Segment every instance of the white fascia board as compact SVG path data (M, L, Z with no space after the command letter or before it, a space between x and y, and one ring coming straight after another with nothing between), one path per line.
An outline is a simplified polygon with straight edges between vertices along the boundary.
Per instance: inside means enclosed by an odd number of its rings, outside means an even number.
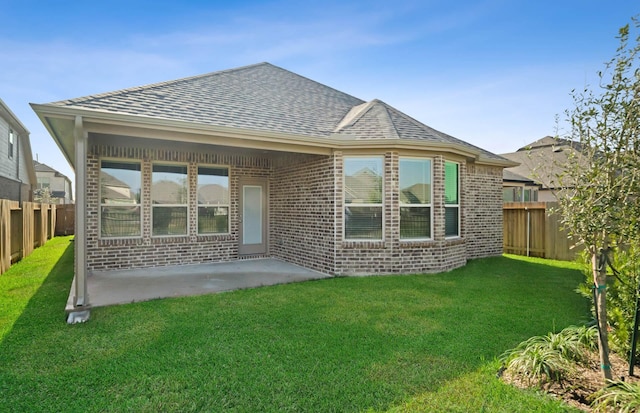
M87 131L97 132L118 131L123 132L123 128L136 128L141 130L176 133L175 137L169 134L162 138L180 142L185 141L207 143L206 137L212 136L234 140L241 147L255 147L264 148L266 144L282 145L282 149L289 145L293 152L297 147L300 152L315 153L329 153L333 150L354 149L405 149L421 151L437 151L448 152L466 157L480 164L505 167L516 166L512 161L482 157L481 152L455 144L393 139L354 139L344 135L333 134L327 137L322 137L211 125L192 122L159 118L140 115L132 115L96 110L63 107L52 105L39 105L31 104L40 118L50 118L67 119L72 122L76 115L82 116ZM154 138L152 133L141 133L140 137ZM57 136L49 127L49 122L43 121L52 135Z

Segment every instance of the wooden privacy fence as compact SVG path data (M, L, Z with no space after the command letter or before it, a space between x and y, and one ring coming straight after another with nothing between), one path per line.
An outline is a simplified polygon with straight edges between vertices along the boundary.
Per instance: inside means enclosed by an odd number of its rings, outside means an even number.
M73 235L75 226L75 204L63 204L59 205L56 205L55 235L56 236L60 236Z
M34 249L42 245L49 239L53 237L56 219L56 212L55 205L26 202L22 202L0 199L0 274L4 273L12 264L31 254Z
M570 261L575 259L577 252L581 249L572 249L573 242L561 227L561 218L559 214L552 211L558 203L546 202L515 202L503 204L503 252L512 254Z

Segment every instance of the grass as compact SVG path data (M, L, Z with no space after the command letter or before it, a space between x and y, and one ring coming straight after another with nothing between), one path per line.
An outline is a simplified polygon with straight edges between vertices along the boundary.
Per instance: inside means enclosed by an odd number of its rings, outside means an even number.
M1 306L14 310L2 320L0 340L0 411L223 411L314 411L429 412L433 411L542 412L572 411L557 401L539 394L507 386L496 378L497 356L531 336L545 334L585 320L589 315L586 301L573 291L583 278L573 264L505 256L471 261L466 267L443 274L330 279L196 297L169 299L94 309L88 323L66 326L62 312L72 277L72 246L67 238L56 238L0 277Z

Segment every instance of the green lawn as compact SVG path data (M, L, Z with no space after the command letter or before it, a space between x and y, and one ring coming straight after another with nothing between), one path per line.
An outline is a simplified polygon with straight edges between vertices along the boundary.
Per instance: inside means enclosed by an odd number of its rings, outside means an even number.
M525 392L502 384L495 376L498 366L494 358L526 338L584 321L588 316L587 303L573 291L583 278L571 264L507 256L472 261L465 267L445 274L331 279L188 298L166 299L93 310L86 324L65 325L63 310L72 276L72 244L69 238L55 238L0 277L0 412L127 411L241 411L305 411L324 412L367 411L552 412L571 411L558 402L533 392Z

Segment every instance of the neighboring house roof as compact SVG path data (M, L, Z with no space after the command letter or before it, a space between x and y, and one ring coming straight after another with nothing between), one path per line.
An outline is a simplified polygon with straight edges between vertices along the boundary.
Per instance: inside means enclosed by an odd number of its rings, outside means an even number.
M87 123L117 125L150 129L158 128L192 134L193 142L207 142L201 135L213 135L237 139L239 144L246 145L251 141L297 145L302 148L371 147L424 147L457 153L474 159L478 162L511 167L513 163L499 156L426 126L379 100L367 102L268 63L253 65L176 80L40 105L31 105L54 137L71 164L75 165L73 136L76 122L81 120Z
M557 189L562 187L559 181L558 177L562 175L564 171L564 166L571 162L580 161L582 147L577 143L569 140L550 137L546 136L512 153L501 154L501 156L515 162L521 164L504 170L505 178L507 173L513 173L529 179L541 185L542 189ZM565 181L563 186L568 186Z
M348 203L363 203L370 202L374 199L378 199L382 197L380 190L382 177L378 174L370 169L365 167L351 175L345 175L345 201Z
M218 204L229 204L229 189L218 184L207 184L205 185L199 185L197 192L198 204L207 204L211 205Z
M175 182L166 180L163 180L158 182L153 183L151 189L152 204L187 204L187 188Z
M431 198L431 185L429 184L418 183L409 187L400 189L400 202L410 204L422 204L429 203Z
M129 185L101 169L100 176L101 193L100 195L102 203L136 203L136 193L134 193Z
M63 178L68 181L71 182L69 178L65 175L61 173L53 168L43 163L41 163L36 160L34 160L34 167L36 172L54 173L54 176Z
M511 182L522 183L528 185L538 185L536 182L531 179L528 178L518 174L514 172L510 169L503 169L503 181L506 182Z
M26 162L26 167L31 185L35 186L37 181L34 167L28 160L33 159L32 151L29 138L30 132L21 122L5 103L1 98L0 101L0 116L8 122L11 127L16 131L20 141L20 145L19 147L23 154Z
M69 185L69 194L64 191L52 191L51 195L55 198L63 198L68 197L68 199L72 199L72 195L71 180L67 176L63 174L51 167L47 165L36 160L33 160L34 169L36 174L41 173L51 174L55 177L64 179Z

